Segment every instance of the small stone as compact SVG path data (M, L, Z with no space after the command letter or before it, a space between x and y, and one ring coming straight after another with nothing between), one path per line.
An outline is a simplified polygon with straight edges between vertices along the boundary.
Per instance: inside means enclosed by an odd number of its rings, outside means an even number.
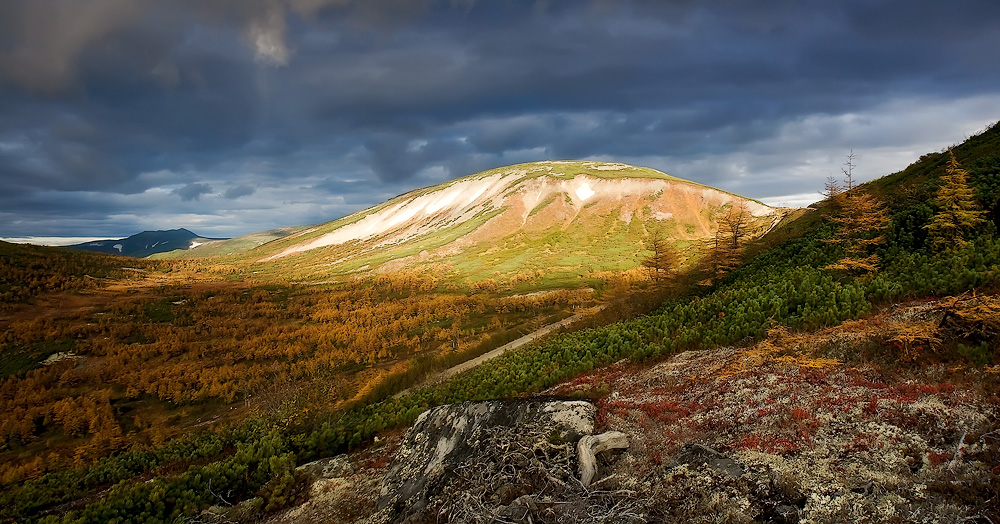
M774 514L776 518L776 522L783 524L791 524L799 522L799 510L795 506L787 505L781 505L774 509Z
M513 522L519 523L532 521L530 515L535 513L538 509L537 504L531 496L527 495L523 495L512 502L500 511L501 516Z
M501 505L505 505L509 504L520 494L520 490L513 484L505 484L498 489L496 494Z
M243 501L233 506L224 506L214 505L205 510L201 514L201 521L212 524L221 524L233 522L248 522L255 519L259 514L263 504L263 499L256 497L251 499Z
M699 465L704 465L717 472L725 474L733 478L737 478L744 474L744 470L736 461L709 447L696 443L692 443L684 446L674 461L676 465L684 464Z

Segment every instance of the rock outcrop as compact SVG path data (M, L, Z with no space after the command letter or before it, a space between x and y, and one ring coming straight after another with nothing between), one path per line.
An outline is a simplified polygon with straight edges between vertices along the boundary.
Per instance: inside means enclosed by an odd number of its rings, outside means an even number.
M332 457L325 458L296 467L296 472L303 474L315 480L346 477L354 474L354 468L345 454Z
M401 522L410 517L417 520L430 511L447 513L454 519L464 511L477 511L476 502L482 502L501 518L516 520L539 508L536 501L524 495L540 492L545 483L580 485L575 476L576 442L593 432L596 407L585 401L507 400L468 403L436 407L422 414L407 434L384 480L378 507L384 522Z

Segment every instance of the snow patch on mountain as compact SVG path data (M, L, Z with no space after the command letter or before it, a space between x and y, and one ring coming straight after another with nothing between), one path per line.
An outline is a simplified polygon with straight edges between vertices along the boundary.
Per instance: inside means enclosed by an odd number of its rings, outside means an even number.
M478 179L461 180L443 189L398 202L379 211L368 215L356 222L342 227L308 242L291 247L269 258L278 258L307 250L359 240L365 240L388 233L415 222L421 232L426 232L443 223L472 219L487 204L500 202L503 192L516 177L516 173L494 175Z
M595 190L591 189L590 184L584 183L580 185L575 189L576 196L584 201L585 201L595 194Z

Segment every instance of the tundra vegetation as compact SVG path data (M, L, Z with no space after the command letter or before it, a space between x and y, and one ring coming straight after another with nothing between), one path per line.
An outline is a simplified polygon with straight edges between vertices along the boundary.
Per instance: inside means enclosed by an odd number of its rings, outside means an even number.
M590 291L506 296L520 284L503 277L462 283L447 280L448 268L316 287L273 281L225 281L226 267L210 262L138 262L144 281L125 285L118 279L91 291L88 278L135 277L119 258L95 258L80 262L34 261L62 255L31 255L5 245L1 262L3 290L22 301L42 297L44 291L72 289L86 305L35 316L13 306L4 320L4 356L31 353L0 382L0 401L9 416L1 429L3 461L0 519L5 521L78 522L170 522L195 517L209 505L249 500L262 512L276 511L305 497L296 464L369 445L380 433L412 423L428 407L449 403L535 394L622 360L644 366L684 351L756 344L865 317L897 302L965 294L990 295L999 292L1000 246L996 234L1000 197L1000 126L995 126L947 152L926 155L903 171L855 188L849 177L845 191L828 184L829 198L814 211L791 216L763 237L747 244L738 209L730 209L734 221L713 243L727 250L722 263L709 256L687 264L655 311L556 336L502 356L440 384L395 396L391 394L417 381L419 372L497 345L522 330L566 316L571 309L593 303ZM849 346L839 360L862 359L891 371L940 364L970 373L985 392L997 389L1000 337L990 303L981 310L961 313L981 317L944 333L924 326L886 335L871 346ZM883 214L876 229L857 230L850 221ZM745 441L740 449L769 450L789 443ZM59 353L72 355L40 368L35 357ZM583 393L600 400L607 392L597 385ZM971 216L982 217L977 227L967 227ZM618 289L627 299L637 288ZM203 281L180 284L189 276ZM949 175L965 169L968 177Z

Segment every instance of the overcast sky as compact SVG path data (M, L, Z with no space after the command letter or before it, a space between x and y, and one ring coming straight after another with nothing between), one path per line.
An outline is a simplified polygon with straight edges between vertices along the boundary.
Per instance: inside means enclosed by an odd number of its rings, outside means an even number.
M306 0L3 0L0 4L0 237L123 237L143 230L185 227L204 236L231 236L288 225L321 223L373 205L403 192L498 166L547 159L599 159L637 164L775 204L803 205L815 200L826 176L838 175L846 154L854 149L859 179L866 180L900 170L924 153L956 144L1000 118L1000 2L995 0L721 1Z

